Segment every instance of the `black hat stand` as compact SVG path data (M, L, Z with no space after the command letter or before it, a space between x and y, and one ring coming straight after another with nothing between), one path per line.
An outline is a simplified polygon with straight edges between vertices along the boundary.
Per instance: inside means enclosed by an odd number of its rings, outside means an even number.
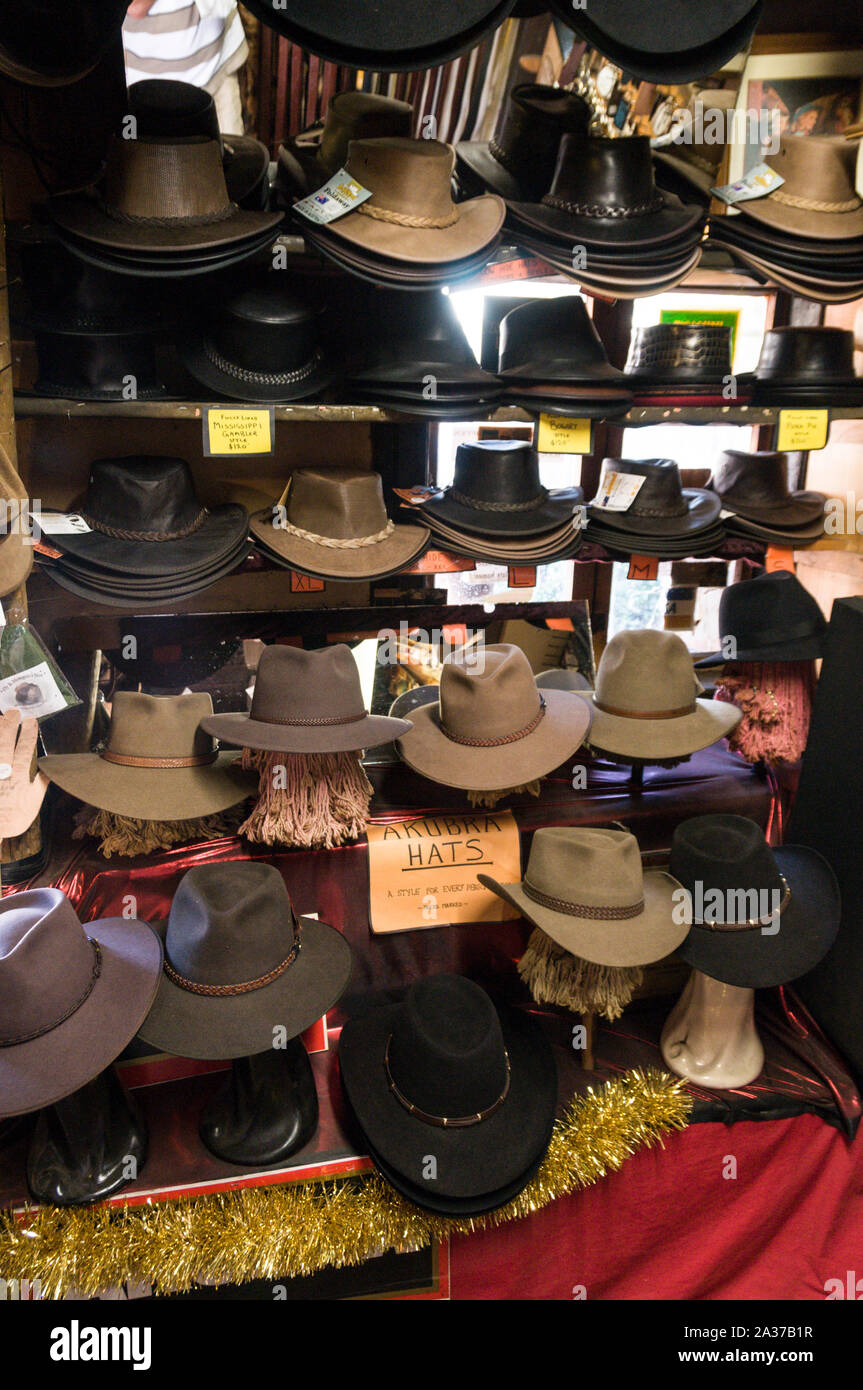
M259 1054L234 1060L229 1080L202 1114L199 1131L202 1142L217 1157L232 1163L261 1166L274 1166L305 1145L316 1131L318 1120L318 1101L312 1068L301 1039L293 1038L282 1048L271 1048Z

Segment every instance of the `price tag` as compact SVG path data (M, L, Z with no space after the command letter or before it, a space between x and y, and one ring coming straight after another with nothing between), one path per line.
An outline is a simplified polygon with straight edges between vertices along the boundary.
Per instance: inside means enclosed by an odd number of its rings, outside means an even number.
M238 455L260 455L273 453L274 443L274 407L255 408L205 407L203 417L203 451L205 456L222 457Z
M768 573L773 573L779 571L787 571L794 574L795 570L794 555L793 550L770 545L767 549L765 557L765 567Z
M767 196L784 183L785 179L769 166L762 162L750 169L743 178L732 184L711 188L711 193L726 204L731 205Z
M294 204L293 211L315 224L327 224L349 213L373 195L357 181L342 167L319 190Z
M80 515L56 513L52 514L39 513L34 519L43 533L47 535L61 535L90 533L91 528Z
M290 593L301 593L324 592L326 588L325 581L317 577L308 575L292 570L290 574Z
M626 512L634 501L646 480L645 475L632 475L608 469L601 476L597 497L592 505L598 509L619 512Z
M779 416L778 441L776 447L779 452L812 451L822 450L826 445L829 431L829 412L826 408L814 410L780 410Z
M641 556L633 554L630 558L630 565L627 577L629 580L644 581L655 581L658 577L658 569L659 563L658 558Z
M542 413L539 420L537 447L539 453L563 453L584 455L592 453L592 422L584 419L554 416Z
M474 571L476 566L475 562L466 557L436 549L430 549L417 561L401 572L408 574L436 574L466 572Z

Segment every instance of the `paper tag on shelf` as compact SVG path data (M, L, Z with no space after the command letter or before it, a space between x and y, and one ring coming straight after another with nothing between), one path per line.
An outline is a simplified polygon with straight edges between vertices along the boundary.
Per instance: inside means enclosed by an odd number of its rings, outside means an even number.
M646 480L645 476L606 470L600 479L600 491L592 504L594 508L618 512L627 511L634 501Z
M349 213L372 196L371 190L366 189L354 179L345 169L341 168L319 190L294 204L293 210L310 221L319 224L327 224Z
M400 572L407 574L439 574L475 571L476 567L475 561L457 554L436 549L430 549L417 561Z
M203 451L205 456L225 457L236 455L260 455L273 453L274 444L274 407L205 407L203 411Z
M537 581L537 574L536 567L528 566L508 566L508 588L534 588Z
M826 445L829 431L829 412L826 408L814 410L780 410L779 415L778 440L775 448L780 452L815 451L823 449Z
M765 558L765 568L768 573L773 573L779 571L787 571L794 574L795 570L794 554L793 550L771 545L767 547Z
M290 570L290 593L301 593L324 592L326 588L326 584L324 580L318 577L307 575L303 573Z
M659 560L655 557L649 557L632 554L630 558L630 564L627 579L638 581L655 581L658 577Z
M43 513L39 512L34 519L41 531L47 535L82 534L90 532L91 528L81 516L76 514L50 513Z
M751 169L739 180L732 184L711 188L711 193L721 201L732 206L739 203L767 196L782 185L785 181L783 177L765 163L760 163Z
M536 448L541 453L566 453L583 455L592 453L592 421L584 419L556 416L540 413Z
M4 713L11 709L17 709L23 717L39 718L67 709L67 702L59 688L46 661L0 680L0 710Z

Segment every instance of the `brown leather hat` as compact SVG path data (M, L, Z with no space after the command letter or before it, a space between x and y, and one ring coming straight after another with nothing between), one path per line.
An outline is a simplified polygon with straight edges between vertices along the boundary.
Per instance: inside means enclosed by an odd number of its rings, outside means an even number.
M801 137L785 133L776 154L765 156L765 163L783 177L784 183L766 196L741 205L741 217L763 223L793 235L823 239L845 239L863 236L863 202L855 190L858 142L845 140L843 136L815 136Z
M670 537L695 535L713 525L719 518L720 502L707 489L682 488L679 468L675 461L664 459L629 460L605 458L603 462L597 494L589 506L589 521L614 530L645 537ZM605 481L609 473L627 474L643 477L644 481L627 511L613 511L596 505L603 494Z
M728 112L734 110L738 99L738 91L729 89L711 90L705 89L691 95L686 110L688 119L680 125L680 139L655 149L653 156L660 166L677 175L701 194L709 194L711 188L716 185L727 146L725 124ZM725 131L721 139L712 138L722 133L724 127Z
M587 134L590 113L586 102L572 91L539 83L520 83L512 89L499 131L489 142L464 142L456 145L457 165L460 174L507 199L520 200L543 197L551 182L562 135L571 132Z
M365 709L357 666L348 646L340 644L314 651L280 645L266 646L259 661L250 713L211 714L201 720L201 729L223 741L242 747L277 752L333 752L354 751L381 745L407 732L411 726L403 720L371 715Z
M723 507L740 517L772 527L807 527L823 521L826 496L815 491L790 491L788 483L788 455L775 452L751 453L728 449L722 453L714 466L708 485L720 496Z
M335 94L329 102L324 122L285 142L279 149L277 179L286 191L303 194L314 191L345 165L350 141L357 139L373 139L389 137L410 137L414 111L409 103L377 93L349 90Z

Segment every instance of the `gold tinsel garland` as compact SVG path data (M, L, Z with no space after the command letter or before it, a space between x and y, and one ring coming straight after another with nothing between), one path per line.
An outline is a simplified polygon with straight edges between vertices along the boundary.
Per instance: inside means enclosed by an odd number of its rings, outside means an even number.
M377 1174L364 1178L247 1189L138 1207L37 1208L20 1217L0 1212L0 1278L39 1281L43 1298L60 1298L67 1290L88 1298L127 1281L153 1285L161 1293L188 1291L197 1281L237 1284L260 1278L278 1281L332 1267L355 1266L387 1250L416 1251L453 1234L466 1234L527 1216L560 1197L586 1187L619 1168L639 1148L662 1142L662 1135L687 1125L691 1101L682 1091L683 1081L659 1072L634 1070L575 1100L556 1123L548 1153L536 1176L519 1196L500 1210L478 1218L450 1220L425 1213L404 1199Z

